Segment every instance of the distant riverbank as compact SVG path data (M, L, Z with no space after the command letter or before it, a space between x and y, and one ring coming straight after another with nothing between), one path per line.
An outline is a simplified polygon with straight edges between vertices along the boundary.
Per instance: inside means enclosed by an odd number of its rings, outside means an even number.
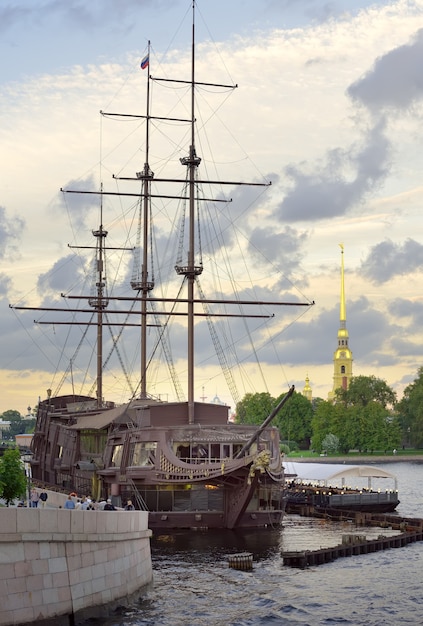
M332 457L328 456L318 457L294 457L286 456L285 459L292 462L315 463L336 464L348 464L352 465L363 464L368 465L372 464L404 462L421 463L423 464L423 455L407 455L403 454L398 455L390 454L388 455L381 455L363 456L359 455L355 456L342 456Z

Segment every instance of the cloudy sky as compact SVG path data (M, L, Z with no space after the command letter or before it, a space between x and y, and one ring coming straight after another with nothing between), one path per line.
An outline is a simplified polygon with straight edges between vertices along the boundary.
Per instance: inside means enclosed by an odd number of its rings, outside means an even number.
M271 188L214 189L208 192L234 201L203 216L208 228L230 214L235 231L224 230L221 240L203 239L205 266L213 252L231 258L243 277L237 285L242 297L251 292L246 279L251 279L258 299L315 301L315 305L288 315L279 308L270 325L258 320L259 348L252 349L249 326L240 324L220 341L231 364L232 352L243 362L244 378L236 381L239 393L268 390L276 397L294 383L301 390L308 374L314 395L325 398L331 389L339 316L340 242L344 243L348 327L356 374L381 376L399 395L421 367L423 304L421 293L423 250L423 158L420 141L423 134L423 0L198 0L196 27L198 80L238 85L238 89L199 90L198 151L203 160L202 176L231 180L272 181ZM33 319L56 320L55 313L13 310L8 306L73 306L59 297L89 280L81 252L67 246L88 246L99 223L99 197L62 195L59 188L116 190L112 175L133 176L144 164L144 129L140 120L119 121L99 115L99 111L143 114L147 74L138 67L151 39L151 74L189 78L191 0L10 0L0 6L0 46L3 60L0 76L0 147L2 170L0 193L0 412L12 408L24 412L50 389L64 393L83 383L75 351L88 360L88 346L95 341L57 324L33 325ZM104 199L103 218L112 246L133 247L134 198L125 200L125 207L109 195ZM199 323L199 359L195 398L218 396L233 406L224 378L219 378L205 342L207 323ZM182 156L179 145L188 145L186 125L154 126L151 165L162 177L169 159ZM171 265L165 227L178 231L176 212L162 205L154 220L159 258ZM154 113L180 117L181 93L153 82ZM124 336L117 360L129 359L125 377L136 387L137 356L135 349L137 328ZM105 393L109 400L124 401L129 397L121 376L110 368ZM123 281L131 272L126 252L108 265L108 280ZM181 332L173 344L175 366L183 381L185 341ZM152 392L167 396L168 376L158 374ZM206 272L202 283L209 298L213 295ZM232 292L223 282L216 287L219 293ZM67 333L71 348L63 348Z

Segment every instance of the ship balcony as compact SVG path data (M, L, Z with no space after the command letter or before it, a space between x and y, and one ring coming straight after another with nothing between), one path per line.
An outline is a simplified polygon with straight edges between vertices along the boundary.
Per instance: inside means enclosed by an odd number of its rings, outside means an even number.
M142 291L140 290L146 291L150 291L154 288L155 284L154 281L131 280L130 285L131 283L131 287L133 290Z
M186 265L188 266L175 265L175 270L178 275L195 276L201 275L203 271L203 267L202 265L194 266L196 265L192 266Z
M90 306L96 309L104 309L108 307L109 303L109 299L105 298L100 298L94 297L96 298L89 298L88 302Z

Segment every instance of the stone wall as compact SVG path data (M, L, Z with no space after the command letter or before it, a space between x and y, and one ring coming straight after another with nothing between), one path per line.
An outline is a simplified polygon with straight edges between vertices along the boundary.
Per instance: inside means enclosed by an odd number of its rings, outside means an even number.
M152 581L152 569L150 547L151 532L148 528L148 513L137 511L86 511L61 509L11 508L2 507L0 511L0 626L38 622L62 615L79 616L89 614L89 610L131 595L145 587Z

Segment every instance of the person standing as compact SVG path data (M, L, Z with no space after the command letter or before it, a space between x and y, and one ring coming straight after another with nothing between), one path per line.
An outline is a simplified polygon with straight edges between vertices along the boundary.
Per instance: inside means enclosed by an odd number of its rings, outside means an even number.
M112 503L111 499L107 499L107 501L105 505L103 510L106 511L114 511L116 510L113 504Z
M30 502L30 507L35 508L39 507L38 506L39 499L39 495L37 491L33 488L31 491Z
M125 511L134 511L135 509L133 504L131 500L128 500L126 506L124 508Z
M71 496L69 494L68 498L65 503L64 506L65 509L75 509L75 504Z

